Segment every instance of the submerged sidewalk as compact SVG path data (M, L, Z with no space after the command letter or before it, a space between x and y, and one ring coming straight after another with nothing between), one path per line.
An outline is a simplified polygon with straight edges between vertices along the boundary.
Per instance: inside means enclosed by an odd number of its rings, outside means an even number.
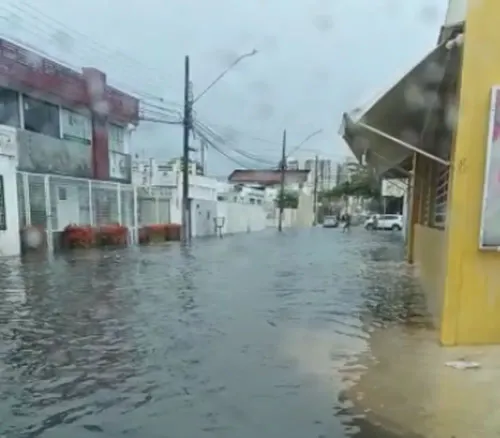
M499 436L500 430L500 346L486 347L468 347L446 348L439 345L436 331L419 322L414 325L394 325L390 327L374 329L370 335L368 351L356 360L346 365L341 371L352 386L343 394L344 402L348 403L354 412L365 416L369 421L404 437L448 438ZM476 369L456 369L446 365L447 361L477 361L481 366Z

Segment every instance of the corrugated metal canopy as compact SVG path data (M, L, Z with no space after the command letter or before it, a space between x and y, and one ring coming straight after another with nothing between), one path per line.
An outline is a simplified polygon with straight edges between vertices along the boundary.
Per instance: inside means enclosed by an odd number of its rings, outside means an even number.
M448 81L450 76L457 77L459 56L455 56L458 50L450 49L446 42L438 46L400 79L384 90L368 103L343 115L341 130L341 134L358 160L374 168L377 174L381 175L405 162L416 151L425 151L432 148L432 144L422 145L422 138L436 109L442 105L440 93L442 85ZM367 127L375 128L372 132Z

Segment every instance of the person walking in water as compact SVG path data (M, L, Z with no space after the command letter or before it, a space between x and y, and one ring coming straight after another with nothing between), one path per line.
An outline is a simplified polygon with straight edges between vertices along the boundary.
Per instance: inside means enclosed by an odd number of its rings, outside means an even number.
M344 217L344 221L343 232L349 231L350 229L351 221L351 217L349 213L345 213Z

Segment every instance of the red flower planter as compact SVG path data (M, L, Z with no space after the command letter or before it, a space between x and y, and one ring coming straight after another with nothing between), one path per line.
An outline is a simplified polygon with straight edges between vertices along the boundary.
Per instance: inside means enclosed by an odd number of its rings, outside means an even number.
M117 224L112 224L99 227L96 231L96 242L98 246L126 246L128 243L128 228L124 226Z
M69 225L63 230L62 237L62 247L67 249L86 248L92 248L95 244L95 235L94 230L89 226Z
M124 246L128 244L128 228L118 224L111 224L97 228L93 228L89 226L69 225L65 228L62 234L62 247L67 249L86 248L112 246Z
M182 228L181 225L177 224L167 224L167 228L166 232L167 240L172 241L180 241L181 239L181 232Z
M177 224L157 224L153 225L149 225L145 226L139 229L139 244L148 244L152 242L179 241L181 235L180 231L181 227Z

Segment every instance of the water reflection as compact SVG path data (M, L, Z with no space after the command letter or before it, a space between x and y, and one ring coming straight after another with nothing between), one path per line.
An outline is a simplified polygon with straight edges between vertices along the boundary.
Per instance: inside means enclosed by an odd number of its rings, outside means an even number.
M413 406L424 406L429 404L428 394L435 381L421 376L426 368L414 360L425 362L427 355L426 341L431 334L432 325L431 318L427 311L424 298L416 283L412 267L398 261L398 247L381 246L376 248L370 248L364 256L370 260L361 272L366 281L366 289L362 292L363 304L360 314L360 319L368 336L369 349L352 356L340 369L346 387L339 394L339 417L344 418L345 424L357 430L354 436L361 433L369 434L372 428L372 436L388 436L421 437L409 426L423 422L422 412L413 412L409 409L407 396L411 394ZM421 373L420 378L416 378L414 372ZM421 354L417 353L421 347ZM360 420L364 426L360 427Z
M100 432L108 436L184 437L205 434L220 437L341 437L391 437L388 432L369 423L368 418L347 408L350 394L343 391L353 385L345 375L350 363L369 353L374 327L404 320L417 312L418 294L405 267L397 263L402 242L391 235L368 235L359 229L348 235L319 229L298 232L250 234L223 239L194 242L190 249L175 246L100 253L85 253L44 262L0 266L0 279L5 287L0 296L0 386L0 431L7 437L83 437Z

